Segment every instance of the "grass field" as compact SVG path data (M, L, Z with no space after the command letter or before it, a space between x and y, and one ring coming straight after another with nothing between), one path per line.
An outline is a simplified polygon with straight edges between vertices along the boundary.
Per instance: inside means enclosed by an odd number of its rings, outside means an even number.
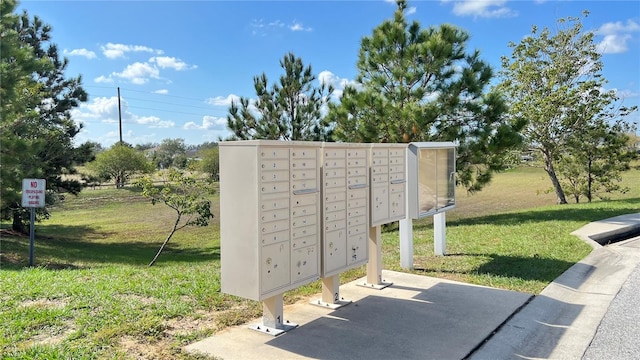
M154 267L146 266L167 234L173 217L171 210L160 205L153 206L134 191L109 189L93 190L87 189L78 197L68 197L65 203L53 209L51 219L37 225L35 267L28 268L28 238L3 231L0 246L0 355L7 359L92 359L96 358L195 359L199 357L182 353L181 347L229 326L242 323L261 314L261 304L220 293L219 268L219 213L217 197L213 198L216 218L207 228L187 228L177 233ZM625 183L632 192L589 204L554 205L554 195L544 192L550 185L541 169L519 168L498 175L490 186L480 193L471 196L458 192L457 208L447 215L447 257L433 256L433 229L429 219L414 222L415 273L537 294L552 280L591 251L591 247L569 233L591 221L640 211L640 169L624 174ZM399 265L398 231L391 225L383 234L383 268L402 271ZM285 301L290 303L320 292L320 283L316 282L285 294ZM365 270L360 268L341 275L344 282L365 275Z

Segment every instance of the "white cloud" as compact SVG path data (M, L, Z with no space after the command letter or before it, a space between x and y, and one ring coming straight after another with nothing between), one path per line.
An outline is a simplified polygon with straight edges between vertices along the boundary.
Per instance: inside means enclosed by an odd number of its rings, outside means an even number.
M66 49L62 52L66 55L73 56L82 56L88 59L93 59L97 57L95 53L95 52L82 48L78 49L74 49L70 51Z
M135 84L139 85L144 84L151 78L159 79L159 71L156 67L151 65L147 63L135 62L135 63L128 65L122 72L118 73L115 72L111 75L118 77L128 80Z
M460 16L467 16L491 18L508 17L513 17L518 15L517 11L511 9L505 6L508 0L454 0L456 1L448 0L441 0L442 3L448 3L453 2L453 14Z
M412 7L408 7L405 12L405 15L409 15L413 14L417 12L417 8L414 6Z
M620 21L616 22L611 22L603 24L600 28L594 31L594 35L603 36L603 38L597 46L599 51L602 53L607 53L611 54L618 53L625 53L628 49L628 41L633 38L632 33L640 31L640 25L632 20L627 20L626 24Z
M202 124L198 124L194 122L188 122L184 124L183 128L189 130L217 130L226 129L227 122L226 118L209 116L203 116Z
M152 93L159 94L165 95L169 93L169 90L167 89L158 89L160 90L156 90Z
M113 81L113 79L109 76L110 77L100 76L96 78L95 77L94 82L99 83L112 83Z
M332 98L336 99L341 97L345 88L349 86L359 87L360 84L354 80L349 79L341 78L329 71L325 70L318 74L318 81L320 84L331 85L334 87L334 90Z
M194 69L198 67L195 65L189 65L181 60L174 57L163 56L159 57L153 57L149 59L149 62L157 64L160 68L171 68L178 71Z
M285 25L284 21L279 20L275 20L270 22L266 22L262 19L252 19L250 26L252 29L252 34L256 36L266 36L273 32L282 30L286 28L294 32L304 31L305 32L310 32L314 29L310 27L306 27L301 23L297 21L292 21L289 25Z
M82 103L79 107L75 108L71 111L71 116L77 123L89 122L118 123L118 99L116 95L112 97L98 97L87 103Z
M313 30L311 27L304 27L301 23L295 22L293 24L289 26L289 28L290 30L295 32L298 31L304 31L309 32Z
M101 47L104 56L108 58L113 59L124 57L126 52L145 52L158 54L162 54L164 52L161 50L157 50L146 46L136 45L129 45L121 44L107 43L106 45Z
M171 121L162 120L155 116L144 116L140 117L134 115L132 119L137 124L147 125L151 128L171 128L175 126L175 122Z
M232 101L236 103L239 103L240 99L240 97L234 94L231 94L226 97L218 96L217 96L206 100L206 103L215 106L222 106L227 107L231 105Z
M91 102L81 104L79 108L75 108L72 112L72 118L78 122L91 122L114 123L119 122L118 97L114 96L111 97L100 97L94 98ZM142 116L135 114L129 110L129 106L128 102L125 98L121 98L120 104L122 121L126 123L133 123L145 125L151 128L169 128L175 126L175 122L161 119L156 116Z

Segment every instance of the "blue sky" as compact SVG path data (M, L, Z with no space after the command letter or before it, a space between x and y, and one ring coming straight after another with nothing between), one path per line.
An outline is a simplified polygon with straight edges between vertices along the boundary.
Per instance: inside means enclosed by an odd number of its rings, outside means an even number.
M69 60L68 76L81 75L90 100L74 111L73 118L85 126L75 140L79 144L89 140L108 146L118 141L118 121L117 88L120 88L123 125L123 140L134 145L180 138L192 145L227 137L226 116L230 101L238 96L255 97L252 78L265 72L271 85L282 73L279 62L289 51L302 58L305 65L310 64L318 78L332 83L339 93L357 74L356 63L361 39L386 19L391 18L396 7L394 2L380 0L362 1L46 1L23 0L18 6L53 26L52 40ZM583 22L585 29L596 33L596 41L602 50L607 89L615 89L627 105L640 105L640 1L583 1L433 0L408 2L407 19L420 21L422 28L447 23L453 24L471 33L468 50L479 49L483 59L491 64L496 72L500 69L500 56L511 54L508 42L518 42L531 32L531 26L555 28L557 18L580 15L584 9L591 13ZM638 123L637 111L632 120Z

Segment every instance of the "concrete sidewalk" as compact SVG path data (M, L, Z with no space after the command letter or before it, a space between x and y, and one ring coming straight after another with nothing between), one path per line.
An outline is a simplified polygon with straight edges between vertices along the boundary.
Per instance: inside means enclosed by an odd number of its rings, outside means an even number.
M402 359L461 359L468 355L502 323L529 300L532 295L422 276L383 270L383 282L393 282L391 286L381 290L358 286L364 279L341 285L340 296L354 302L335 311L305 303L298 303L284 308L285 320L297 323L299 327L275 338L250 329L247 325L232 328L188 346L186 351L202 353L224 359Z
M593 244L594 251L555 280L537 296L416 275L383 270L383 280L394 284L380 291L360 286L362 279L340 286L340 296L353 303L335 311L303 303L284 307L285 319L301 326L275 338L250 329L249 324L231 328L186 347L187 351L214 356L218 359L397 359L521 359L525 358L580 359L586 351L610 305L625 281L640 262L640 238L602 247L593 239L604 239L606 234L620 234L640 226L640 214L633 214L589 224L574 234Z

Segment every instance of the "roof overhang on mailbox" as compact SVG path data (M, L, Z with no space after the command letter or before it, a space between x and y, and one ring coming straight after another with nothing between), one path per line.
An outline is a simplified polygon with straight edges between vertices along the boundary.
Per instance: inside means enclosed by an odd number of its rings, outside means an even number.
M408 189L408 198L409 216L414 219L422 218L455 208L455 192L456 182L455 178L456 166L456 144L452 142L415 142L409 144L407 153Z

